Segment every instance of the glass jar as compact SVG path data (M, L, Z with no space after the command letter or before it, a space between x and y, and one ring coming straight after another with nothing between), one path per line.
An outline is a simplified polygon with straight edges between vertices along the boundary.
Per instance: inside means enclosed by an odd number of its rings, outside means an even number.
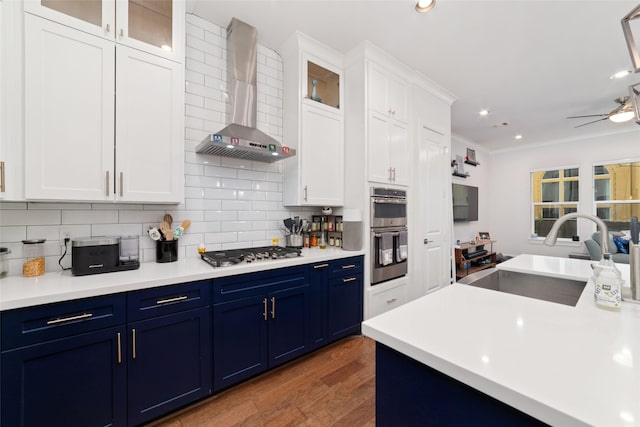
M29 240L23 240L23 256L26 260L23 265L23 277L33 277L43 275L45 272L44 244L47 239L33 239Z

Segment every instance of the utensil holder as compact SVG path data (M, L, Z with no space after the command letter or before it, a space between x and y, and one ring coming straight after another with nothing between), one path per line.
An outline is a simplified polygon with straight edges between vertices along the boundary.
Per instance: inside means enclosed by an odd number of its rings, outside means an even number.
M174 262L178 260L178 240L158 240L156 246L156 263L163 263Z
M286 246L289 247L298 248L302 248L303 246L303 235L299 234L290 234L286 236Z

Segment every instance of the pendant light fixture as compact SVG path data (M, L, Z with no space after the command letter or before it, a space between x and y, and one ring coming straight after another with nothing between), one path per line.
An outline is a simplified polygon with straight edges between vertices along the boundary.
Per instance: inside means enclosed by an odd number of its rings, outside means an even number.
M424 13L430 10L435 6L436 0L418 0L417 4L416 2L415 10L420 13Z

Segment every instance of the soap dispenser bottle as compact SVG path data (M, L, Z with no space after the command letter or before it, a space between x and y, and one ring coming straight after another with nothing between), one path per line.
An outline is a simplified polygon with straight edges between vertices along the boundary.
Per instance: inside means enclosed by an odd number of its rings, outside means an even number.
M622 283L621 274L615 265L609 253L604 253L601 261L595 268L594 280L595 288L594 298L597 307L614 311L620 310L621 302L621 293Z

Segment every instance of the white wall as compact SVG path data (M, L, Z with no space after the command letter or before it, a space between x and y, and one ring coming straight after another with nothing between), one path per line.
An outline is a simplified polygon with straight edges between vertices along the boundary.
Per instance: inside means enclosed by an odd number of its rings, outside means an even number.
M452 176L452 183L460 184L478 187L478 197L479 201L478 212L478 221L462 222L454 222L454 231L453 242L459 240L462 242L467 242L475 238L479 231L490 232L494 238L490 220L492 214L491 207L491 193L494 191L490 181L490 172L494 163L492 158L487 151L470 142L463 139L453 134L451 155L454 160L456 155L465 156L467 148L474 149L476 154L476 161L480 163L478 166L472 166L464 163L464 171L470 175L466 178ZM500 250L500 241L493 246L495 251Z
M240 247L270 245L273 237L283 238L280 226L282 219L294 215L311 216L311 209L289 210L282 207L282 170L279 161L272 164L195 154L195 148L208 132L214 132L223 128L227 121L225 114L225 100L222 89L226 81L226 52L225 29L193 15L187 15L186 30L185 159L185 201L179 205L59 203L0 202L0 246L11 248L10 275L22 275L22 239L46 238L47 271L59 271L58 261L65 230L69 230L72 237L108 235L140 235L141 254L144 261L155 261L155 243L144 234L149 224L157 226L165 212L172 213L175 222L188 218L192 220L192 226L179 241L179 257L197 256L196 249L199 243L204 242L208 250ZM257 127L282 141L282 61L276 52L258 45ZM70 265L68 256L64 265Z
M532 148L495 152L491 153L491 162L493 166L489 172L488 185L492 186L489 212L490 216L489 228L494 238L498 240L500 251L506 254L514 255L525 253L559 256L567 256L571 252L586 252L582 242L595 231L595 225L589 220L578 220L578 232L581 242L569 242L564 246L547 247L529 238L531 234L531 204L530 171L537 169L550 169L576 164L580 169L579 212L594 214L593 201L592 168L594 162L611 161L633 158L640 158L640 127L629 132L574 141L549 144Z

